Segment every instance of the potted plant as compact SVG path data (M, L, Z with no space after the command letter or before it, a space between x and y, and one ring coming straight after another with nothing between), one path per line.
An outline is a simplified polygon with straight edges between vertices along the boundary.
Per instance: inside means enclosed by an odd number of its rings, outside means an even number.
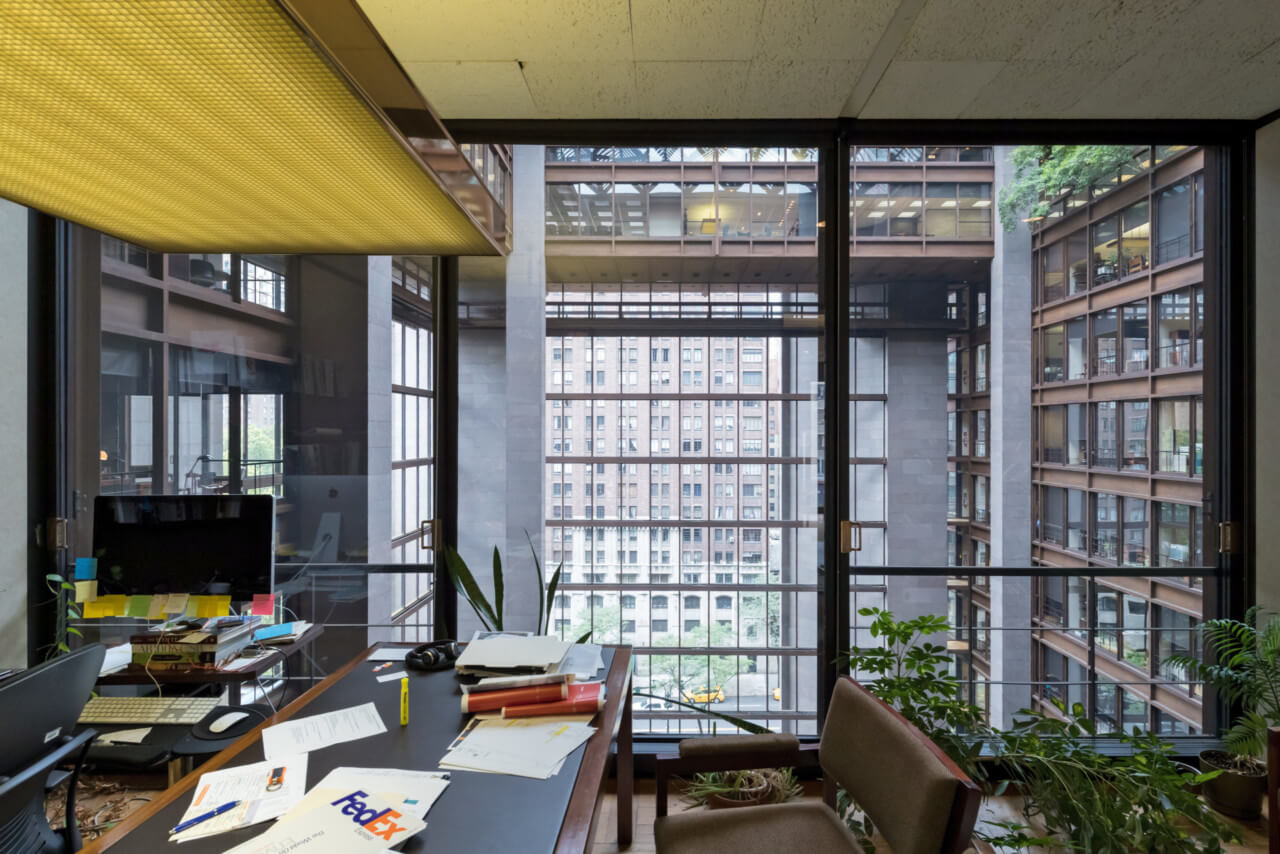
M682 796L687 801L714 809L784 802L800 796L804 792L792 768L762 768L739 771L717 771L697 773L686 783ZM661 701L667 709L675 706L701 712L730 724L743 732L751 734L767 734L771 732L768 728L736 716L711 709L709 705L699 705L644 692L633 692L633 696ZM713 722L712 736L715 731Z
M1271 617L1259 631L1258 625L1260 613L1256 607L1247 612L1244 620L1216 619L1205 621L1199 628L1206 653L1212 649L1216 662L1211 664L1186 655L1169 656L1165 662L1211 684L1227 702L1240 704L1245 710L1224 735L1225 750L1207 750L1200 753L1201 770L1222 770L1220 775L1204 784L1204 795L1215 809L1229 816L1247 820L1259 818L1266 789L1267 767L1259 757L1265 756L1267 727L1280 724L1280 618Z

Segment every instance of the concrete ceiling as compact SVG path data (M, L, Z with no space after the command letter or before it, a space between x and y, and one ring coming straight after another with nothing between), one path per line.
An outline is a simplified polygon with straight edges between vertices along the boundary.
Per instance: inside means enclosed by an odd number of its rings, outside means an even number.
M361 7L443 119L738 118L1183 118L1256 118L1280 107L1280 2L1272 0L718 0L360 0Z

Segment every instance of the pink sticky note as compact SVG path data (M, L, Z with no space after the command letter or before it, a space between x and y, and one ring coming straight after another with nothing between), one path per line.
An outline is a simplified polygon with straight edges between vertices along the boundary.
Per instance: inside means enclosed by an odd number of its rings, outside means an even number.
M254 594L251 609L251 615L262 616L273 616L275 603L275 594Z

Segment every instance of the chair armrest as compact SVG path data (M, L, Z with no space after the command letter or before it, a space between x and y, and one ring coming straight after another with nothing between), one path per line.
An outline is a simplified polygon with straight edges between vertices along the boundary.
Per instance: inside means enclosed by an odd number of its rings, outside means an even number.
M818 743L801 745L793 734L762 734L688 739L679 743L679 756L666 755L655 757L656 816L667 815L669 781L671 776L701 772L747 770L751 769L816 764Z

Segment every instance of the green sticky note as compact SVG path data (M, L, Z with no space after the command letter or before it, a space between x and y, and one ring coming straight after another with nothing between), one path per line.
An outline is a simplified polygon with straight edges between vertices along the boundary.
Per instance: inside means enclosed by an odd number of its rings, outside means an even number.
M75 603L82 603L91 602L98 598L98 580L75 581Z
M125 616L134 617L147 617L149 613L153 597L146 595L133 595L128 597L125 610Z

